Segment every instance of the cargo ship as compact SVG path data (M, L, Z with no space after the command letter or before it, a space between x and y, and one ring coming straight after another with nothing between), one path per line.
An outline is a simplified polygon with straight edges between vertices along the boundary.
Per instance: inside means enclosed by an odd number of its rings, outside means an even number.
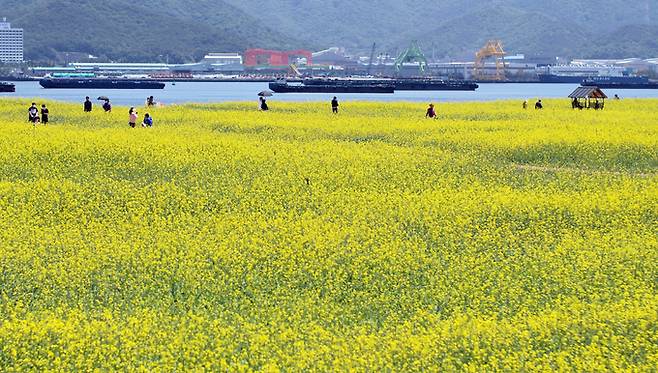
M146 80L120 79L102 78L81 78L77 79L73 78L47 78L39 80L39 84L44 88L49 89L140 89L145 90L164 89L166 84L158 81Z
M324 84L316 83L312 84L298 83L291 83L279 80L279 81L269 83L270 90L277 93L365 93L392 94L395 90L395 86L392 84L366 83L330 83Z
M0 93L11 93L15 92L15 85L10 83L2 82L0 82Z
M474 82L469 81L447 80L432 78L389 78L385 79L371 78L337 78L333 79L329 78L310 78L303 81L304 84L309 86L316 85L393 85L395 91L475 91L479 86Z
M609 84L644 84L648 83L648 78L637 76L606 76L584 75L567 75L545 74L538 75L540 83L567 83L580 84L587 81L600 81Z
M658 81L653 81L645 77L627 77L630 79L621 80L616 77L594 77L584 80L581 84L584 86L594 86L607 89L658 89Z

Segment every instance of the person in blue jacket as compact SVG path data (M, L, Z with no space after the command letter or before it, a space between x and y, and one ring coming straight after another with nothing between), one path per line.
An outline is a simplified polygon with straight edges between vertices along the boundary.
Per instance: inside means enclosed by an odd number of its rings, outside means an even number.
M145 113L145 114L142 125L144 127L152 127L153 125L153 119L150 115L149 113Z

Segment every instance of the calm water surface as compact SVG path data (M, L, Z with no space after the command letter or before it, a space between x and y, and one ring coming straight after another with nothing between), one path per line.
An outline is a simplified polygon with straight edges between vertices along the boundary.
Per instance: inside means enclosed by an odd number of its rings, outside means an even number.
M249 101L257 102L257 92L267 89L267 83L168 83L164 90L142 90L42 89L37 82L16 82L16 93L0 93L0 97L38 98L70 102L83 102L86 95L95 98L99 96L109 96L115 105L134 106L142 106L147 96L154 95L157 101L165 104L199 103ZM395 101L428 102L513 100L529 100L533 102L538 98L565 98L579 85L575 84L480 84L480 88L475 92L433 91L402 91L391 94L338 94L340 101ZM276 94L268 100L274 102L279 101L298 102L327 101L332 98L333 94L294 94ZM658 90L604 90L611 97L618 93L622 98L658 98Z

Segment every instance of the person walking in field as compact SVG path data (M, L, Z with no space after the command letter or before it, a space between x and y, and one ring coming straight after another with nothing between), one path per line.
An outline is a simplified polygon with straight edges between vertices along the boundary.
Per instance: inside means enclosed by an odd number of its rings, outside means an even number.
M91 101L89 96L87 96L84 103L84 112L92 112L93 106L92 102Z
M538 110L544 109L543 108L542 100L540 99L536 102L535 107L535 109Z
M112 109L112 106L109 100L105 100L104 104L102 106L105 113L111 113Z
M426 112L426 118L434 119L438 119L436 113L434 106L434 104L430 103L428 108Z
M131 107L129 111L129 125L131 128L135 128L136 127L136 123L138 118L138 114L134 107Z
M39 111L37 107L36 103L32 103L28 110L28 121L33 124L36 124L39 120Z
M44 126L45 125L49 122L49 111L45 104L42 104L41 111L41 122Z
M331 105L333 114L338 114L340 104L339 106L339 103L337 97L334 96L331 102Z
M522 106L525 111L528 107L528 100L526 100L524 101Z

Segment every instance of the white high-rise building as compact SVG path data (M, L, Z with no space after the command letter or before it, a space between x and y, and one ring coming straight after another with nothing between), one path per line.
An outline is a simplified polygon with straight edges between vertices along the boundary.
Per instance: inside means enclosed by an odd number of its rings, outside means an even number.
M0 62L9 63L21 63L24 59L24 40L23 29L15 29L11 28L11 24L6 21L4 17L0 23Z

